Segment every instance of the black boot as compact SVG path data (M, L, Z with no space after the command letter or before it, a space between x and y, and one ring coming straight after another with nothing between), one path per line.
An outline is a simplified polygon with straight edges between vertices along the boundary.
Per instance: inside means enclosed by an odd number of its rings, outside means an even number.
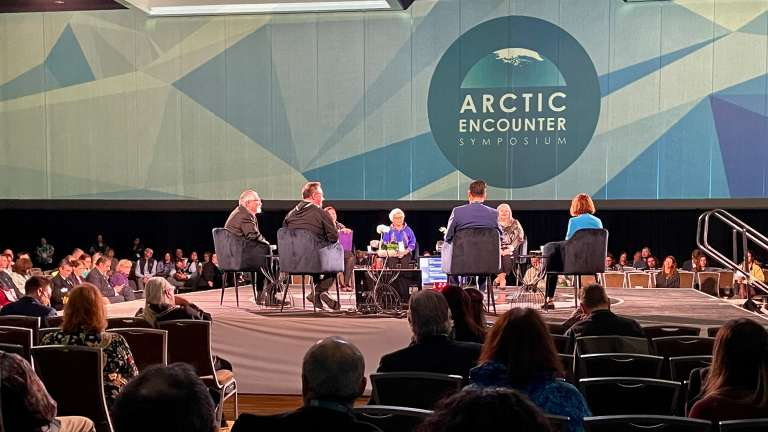
M326 292L320 294L320 299L327 304L330 309L338 311L341 307L339 303L331 298Z

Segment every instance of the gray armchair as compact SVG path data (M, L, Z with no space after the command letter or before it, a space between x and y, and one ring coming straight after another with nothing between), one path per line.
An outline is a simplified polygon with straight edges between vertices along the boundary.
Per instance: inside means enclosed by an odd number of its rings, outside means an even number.
M441 253L443 271L449 276L473 276L486 278L486 282L488 309L492 309L496 312L492 280L501 270L500 236L497 228L476 228L457 231L450 243L444 242Z
M256 273L261 271L267 264L267 256L270 255L270 250L267 245L246 239L235 235L223 228L214 228L212 232L215 250L219 260L219 265L224 274L225 282L227 273L247 272L251 274L252 287L254 296L254 301L257 297L256 288ZM236 303L239 308L239 289L236 275L234 281L236 299ZM226 283L222 283L220 305L223 301Z
M575 303L578 304L578 297L581 286L581 275L597 275L605 271L605 258L607 254L608 231L604 229L581 229L576 232L572 238L562 243L559 254L555 254L548 257L547 268L547 274L559 274L576 276L575 289Z
M288 275L290 280L290 275L300 275L302 279L302 295L303 305L306 306L304 281L306 275L319 274L336 274L344 271L344 250L339 242L329 243L320 239L312 232L302 229L280 228L277 233L277 240L280 259L280 271ZM340 304L340 297L338 281L336 281L337 300ZM287 295L287 285L283 295L283 306Z

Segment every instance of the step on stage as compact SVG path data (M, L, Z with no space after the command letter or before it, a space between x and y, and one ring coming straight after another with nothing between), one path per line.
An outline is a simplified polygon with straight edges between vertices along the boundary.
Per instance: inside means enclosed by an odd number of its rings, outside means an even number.
M341 292L342 312L313 312L308 301L306 310L302 310L301 287L292 286L289 292L294 306L280 313L278 308L266 308L255 304L249 287L240 287L240 307L235 307L235 295L233 287L226 290L223 307L219 304L220 290L212 290L182 295L213 316L213 351L233 363L240 393L301 395L301 365L303 354L317 340L327 336L340 335L355 343L366 357L366 375L374 372L382 355L408 345L411 335L406 315L363 315L349 311L354 309L354 293ZM753 314L738 307L735 303L713 297L692 289L664 289L625 288L608 290L616 313L636 319L644 325L671 324L688 324L704 328L721 325L728 320L743 317L768 321L764 315ZM558 288L556 309L542 314L547 322L561 323L573 313L573 289ZM133 316L143 300L107 306L109 316ZM509 309L509 303L497 303L497 312L501 313ZM507 299L513 297L507 289ZM335 299L335 290L330 292Z

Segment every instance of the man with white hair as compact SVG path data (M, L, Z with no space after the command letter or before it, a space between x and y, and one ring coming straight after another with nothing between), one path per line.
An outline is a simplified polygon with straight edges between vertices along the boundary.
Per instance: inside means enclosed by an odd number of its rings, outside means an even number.
M229 216L225 224L225 229L237 236L245 238L253 243L251 246L256 254L269 255L270 251L270 242L260 233L256 214L261 213L262 202L258 194L249 188L240 194L238 207L233 210ZM265 277L262 272L256 272L257 304L264 304L264 287ZM275 299L270 299L270 304L274 304Z
M461 342L451 339L452 323L448 302L442 294L433 290L423 290L411 296L409 305L408 318L413 334L414 343L397 351L384 355L381 359L377 372L428 372L463 376L466 383L469 375L469 370L475 366L480 354L482 345L474 342Z
M304 406L295 411L272 416L258 416L250 414L240 415L231 432L243 432L269 430L301 431L306 430L330 430L344 432L365 432L380 431L376 426L356 421L352 411L355 400L362 395L366 385L364 357L357 347L341 337L333 336L318 341L308 350L303 359L302 370L302 391Z

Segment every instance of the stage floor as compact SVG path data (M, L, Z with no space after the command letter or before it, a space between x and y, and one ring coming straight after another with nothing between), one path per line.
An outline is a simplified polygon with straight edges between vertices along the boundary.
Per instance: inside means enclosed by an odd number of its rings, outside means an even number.
M236 307L234 287L225 291L224 305L219 304L220 290L212 290L182 295L213 316L213 352L233 363L240 391L244 393L269 394L301 394L300 370L304 352L316 341L326 336L337 335L343 336L357 345L365 356L367 374L374 372L382 355L410 344L411 333L405 316L365 315L349 312L354 306L354 293L342 293L342 312L313 312L308 302L309 310L301 310L301 287L291 287L294 308L288 308L281 314L278 308L265 308L255 304L250 287L240 288L240 308ZM664 324L685 324L699 326L703 328L720 325L731 319L745 317L768 321L764 315L753 314L728 302L691 289L659 289L625 288L609 289L613 312L636 319L645 325ZM561 323L573 313L573 289L558 288L556 310L541 313L547 322ZM109 316L133 316L143 300L107 306ZM502 313L510 308L509 303L499 302L496 311Z

